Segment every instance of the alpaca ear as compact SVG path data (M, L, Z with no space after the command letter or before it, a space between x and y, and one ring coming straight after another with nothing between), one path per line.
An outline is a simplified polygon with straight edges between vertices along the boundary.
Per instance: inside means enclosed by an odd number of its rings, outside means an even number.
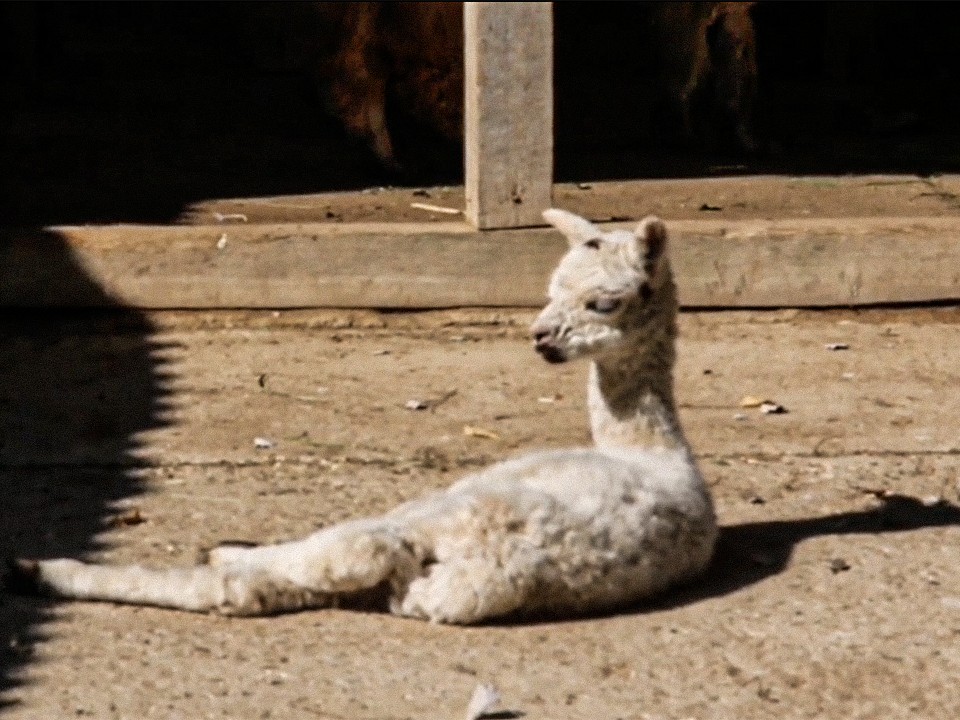
M662 260L666 257L667 247L667 231L665 223L660 219L654 216L648 216L641 221L634 232L636 240L635 250L638 263L641 263L650 277L656 275Z
M600 229L591 222L573 213L558 209L547 209L542 214L544 219L563 234L567 238L571 248L599 238L602 233Z

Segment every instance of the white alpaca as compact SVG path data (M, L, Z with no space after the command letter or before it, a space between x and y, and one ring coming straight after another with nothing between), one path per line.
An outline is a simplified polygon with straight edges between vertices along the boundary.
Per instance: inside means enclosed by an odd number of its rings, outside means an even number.
M552 363L582 357L591 358L588 393L594 448L540 452L498 464L461 480L443 492L406 503L381 517L351 521L319 531L301 540L261 547L222 546L211 551L207 564L189 568L156 570L135 566L91 565L72 560L14 561L7 583L62 597L148 605L235 615L261 615L326 606L381 590L392 613L450 623L473 623L491 618L535 613L568 614L603 611L636 601L700 574L710 560L717 530L711 499L677 421L672 386L677 302L666 250L666 228L660 220L647 217L635 231L604 232L584 218L556 209L545 211L544 218L568 237L571 247L551 278L548 303L531 328L537 351Z

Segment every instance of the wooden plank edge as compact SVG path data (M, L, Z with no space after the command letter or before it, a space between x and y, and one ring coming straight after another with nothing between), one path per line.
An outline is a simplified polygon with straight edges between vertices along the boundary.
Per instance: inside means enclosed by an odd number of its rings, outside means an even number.
M89 307L121 305L146 309L289 308L361 308L540 307L549 273L566 246L555 230L545 228L480 232L462 223L361 224L300 223L290 224L191 226L97 226L48 228L42 231L0 231L0 307ZM880 218L725 221L680 221L671 223L673 263L683 305L703 308L848 306L960 300L960 218Z
M540 210L551 205L553 166L553 11L551 2L467 2L464 7L464 104L465 216L475 226L483 229L524 227L541 223Z

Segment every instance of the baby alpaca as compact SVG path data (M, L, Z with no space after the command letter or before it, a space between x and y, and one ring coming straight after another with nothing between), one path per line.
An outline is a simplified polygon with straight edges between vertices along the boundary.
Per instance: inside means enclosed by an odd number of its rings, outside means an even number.
M158 570L134 566L105 566L64 559L12 562L7 581L13 589L30 589L57 596L248 616L323 607L382 590L393 613L439 622L467 624L504 616L598 612L626 605L697 576L709 562L717 532L711 497L677 420L672 386L677 300L667 254L667 231L660 219L646 218L635 231L605 231L568 211L546 210L543 217L567 237L571 246L551 278L548 303L531 328L536 350L551 364L581 358L590 359L588 397L594 447L541 452L503 462L465 478L445 491L406 503L381 517L351 521L321 530L301 540L263 547L220 546L211 552L207 563L196 567Z

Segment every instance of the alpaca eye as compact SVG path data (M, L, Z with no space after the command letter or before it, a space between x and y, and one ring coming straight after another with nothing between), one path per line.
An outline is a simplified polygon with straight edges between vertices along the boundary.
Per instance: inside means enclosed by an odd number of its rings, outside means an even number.
M587 302L585 306L587 310L603 314L608 314L614 312L621 306L622 302L619 298L601 297Z
M645 301L649 301L653 294L653 290L648 283L645 282L640 285L638 293L641 298Z

